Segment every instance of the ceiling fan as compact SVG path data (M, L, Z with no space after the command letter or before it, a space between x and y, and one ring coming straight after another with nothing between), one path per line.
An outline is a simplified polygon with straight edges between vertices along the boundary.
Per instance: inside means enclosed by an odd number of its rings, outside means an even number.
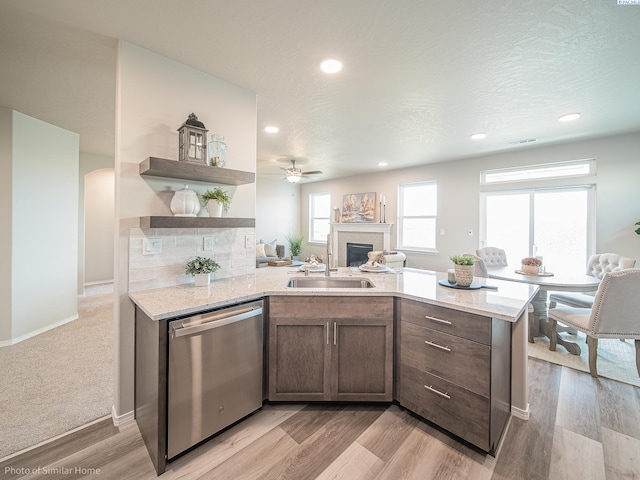
M304 172L300 169L296 167L296 159L291 159L292 166L288 168L279 167L285 171L285 177L289 182L294 183L299 183L303 176L310 175L322 174L323 172L318 170L314 171L310 171Z

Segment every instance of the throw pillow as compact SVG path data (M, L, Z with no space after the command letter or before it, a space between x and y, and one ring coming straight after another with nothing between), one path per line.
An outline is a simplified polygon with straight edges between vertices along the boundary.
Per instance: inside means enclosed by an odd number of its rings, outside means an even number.
M265 244L261 243L256 245L256 257L258 258L265 257L267 256L265 250Z
M277 239L275 239L271 242L263 244L265 245L265 250L266 256L268 256L277 257L276 244Z

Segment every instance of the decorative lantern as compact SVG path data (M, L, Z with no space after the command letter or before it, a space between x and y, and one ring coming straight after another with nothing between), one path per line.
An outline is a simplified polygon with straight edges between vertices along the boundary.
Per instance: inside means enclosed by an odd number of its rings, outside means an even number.
M191 113L188 118L178 130L179 134L179 160L184 161L207 164L206 148L207 136L208 131L203 123L199 121L194 113Z

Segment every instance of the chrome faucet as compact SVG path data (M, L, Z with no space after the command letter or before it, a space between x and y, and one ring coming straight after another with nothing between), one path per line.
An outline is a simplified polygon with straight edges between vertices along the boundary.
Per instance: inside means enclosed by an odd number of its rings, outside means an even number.
M330 269L332 256L331 231L327 236L327 250L326 261L325 272L325 276L329 277L330 275Z

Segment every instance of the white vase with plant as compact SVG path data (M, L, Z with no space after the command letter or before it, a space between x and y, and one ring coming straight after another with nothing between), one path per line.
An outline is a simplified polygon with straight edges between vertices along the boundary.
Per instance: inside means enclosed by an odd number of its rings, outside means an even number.
M201 196L203 201L207 208L210 217L222 217L223 213L227 212L230 204L231 198L225 190L220 187L217 187L212 190L208 190Z
M521 260L521 270L524 274L531 275L538 275L540 272L540 267L542 266L542 262L540 259L533 257L526 257Z
M221 266L211 258L196 256L195 258L188 261L185 267L185 273L189 275L193 275L195 280L195 286L206 286L210 285L211 279L211 274L219 270Z
M460 286L466 287L470 286L473 281L474 275L474 271L475 257L468 255L451 255L449 258L454 264L456 283Z

